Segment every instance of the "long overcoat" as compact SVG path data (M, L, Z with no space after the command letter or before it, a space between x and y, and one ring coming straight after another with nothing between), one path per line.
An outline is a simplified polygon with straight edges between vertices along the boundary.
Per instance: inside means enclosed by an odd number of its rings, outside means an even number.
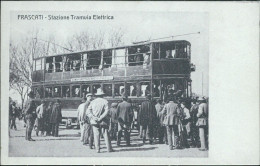
M155 108L151 102L152 101L147 100L147 101L142 102L139 113L138 120L139 124L143 126L148 125L152 125L157 114Z
M56 103L53 105L52 112L50 119L50 123L54 124L59 123L62 121L61 106L59 103Z

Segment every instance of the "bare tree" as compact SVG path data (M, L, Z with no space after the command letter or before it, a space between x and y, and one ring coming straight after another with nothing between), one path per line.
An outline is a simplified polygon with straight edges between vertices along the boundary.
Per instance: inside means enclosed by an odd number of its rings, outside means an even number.
M120 45L124 44L123 39L124 33L121 28L117 30L114 30L109 34L108 41L110 47L116 47Z
M17 48L19 47L12 44L10 44L10 67L9 84L10 88L15 90L16 91L17 91L21 98L22 103L22 107L23 109L25 99L27 95L31 85L31 76L32 69L31 58L28 56L22 56L25 55L29 55L24 47L20 50Z

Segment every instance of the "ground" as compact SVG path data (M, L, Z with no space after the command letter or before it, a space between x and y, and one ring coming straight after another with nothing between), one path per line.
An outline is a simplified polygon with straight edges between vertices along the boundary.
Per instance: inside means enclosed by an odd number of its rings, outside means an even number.
M64 125L60 127L59 137L45 136L36 137L34 130L31 137L37 141L25 141L25 129L23 126L23 121L17 121L17 130L10 130L9 149L9 157L110 157L150 157L208 157L208 151L200 151L196 148L192 148L177 150L169 150L168 146L164 144L159 144L156 140L155 144L151 145L147 143L143 144L136 131L131 132L131 147L126 147L123 140L120 147L116 146L116 141L112 141L112 146L115 151L111 153L107 153L106 147L103 138L101 144L101 153L96 153L95 149L89 149L89 147L82 145L79 139L80 137L79 129L65 129Z

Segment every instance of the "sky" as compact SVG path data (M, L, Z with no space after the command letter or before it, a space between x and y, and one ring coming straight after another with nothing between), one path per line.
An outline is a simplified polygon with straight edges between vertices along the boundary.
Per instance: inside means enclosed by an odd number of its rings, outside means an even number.
M191 35L173 38L177 40L188 40L191 44L191 62L196 65L196 71L191 73L192 85L192 91L200 95L208 96L209 68L208 64L209 58L209 44L208 15L207 13L191 12L87 12L11 12L11 19L10 36L11 40L19 43L32 32L39 30L39 38L43 40L48 40L50 36L54 37L57 44L63 45L73 34L82 32L83 31L87 31L93 33L97 33L101 31L109 33L113 30L121 29L124 33L124 42L126 45L131 44L132 41L140 41L169 36L191 33L200 32L200 34ZM18 19L18 15L43 15L43 20L24 20ZM114 19L110 20L93 20L93 14L94 15L114 16ZM49 15L54 16L69 16L69 20L48 20ZM84 20L72 20L70 15L85 16L90 16L92 19ZM19 101L18 96L13 93L10 94ZM202 81L203 83L203 90L202 87Z

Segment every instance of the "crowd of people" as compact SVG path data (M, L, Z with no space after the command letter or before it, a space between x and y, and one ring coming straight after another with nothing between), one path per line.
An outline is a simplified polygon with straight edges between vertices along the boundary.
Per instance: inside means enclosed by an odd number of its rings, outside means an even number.
M152 101L150 94L146 95L146 100L139 105L134 104L124 93L122 96L122 102L112 103L110 107L107 100L102 96L106 95L99 88L95 96L90 93L86 94L78 108L78 119L80 126L81 135L80 139L83 145L89 145L89 149L96 149L97 153L100 153L100 140L102 136L105 141L108 152L114 152L110 141L115 140L118 146L121 146L122 141L121 140L123 136L127 146L131 146L131 133L135 128L139 134L138 134L144 145L147 140L149 144L156 144L156 143L168 145L170 150L187 148L192 147L196 147L203 151L208 150L208 106L205 98L201 97L192 100L192 104L191 107L187 107L187 103L175 94L170 94L165 102L159 99L156 101ZM55 103L51 102L47 105L44 99L38 107L33 99L34 96L32 92L31 92L24 108L24 119L26 126L26 132L25 139L29 141L34 141L31 136L32 131L36 126L36 135L42 135L58 137L59 125L62 119L61 108L61 102L57 99ZM12 103L9 108L10 116L10 128L14 127L16 130L15 121L15 104Z
M112 152L111 140L116 140L117 146L121 146L121 139L123 135L127 146L131 146L131 130L135 127L139 132L139 136L142 140L144 144L149 140L149 144L153 144L157 143L162 144L167 144L170 150L187 148L192 147L196 147L203 151L208 150L208 106L205 98L200 97L192 101L192 105L190 109L187 108L185 101L173 94L168 96L168 101L164 103L160 100L157 100L155 104L151 99L150 95L146 95L146 100L141 103L140 107L137 108L126 95L122 95L122 102L116 103L112 103L110 109L109 108L107 100L103 98L104 94L101 90L95 94L95 98L93 101L93 94L87 94L78 108L78 118L80 123L81 133L81 140L84 145L88 145L92 150L94 145L97 152L100 153L100 137L103 136L105 141L108 152ZM138 125L135 124L135 119L137 119Z
M32 99L33 99L34 95L31 91L28 96L29 96L29 98L26 103L25 105L24 112L24 121L26 125L26 130L25 139L29 141L35 141L31 136L32 130L35 129L36 131L36 135L39 136L39 131L42 137L44 135L48 136L51 136L58 137L59 125L61 123L62 119L61 107L61 103L59 99L57 99L55 103L51 102L47 105L45 100L42 100L40 105L38 107L36 104Z

